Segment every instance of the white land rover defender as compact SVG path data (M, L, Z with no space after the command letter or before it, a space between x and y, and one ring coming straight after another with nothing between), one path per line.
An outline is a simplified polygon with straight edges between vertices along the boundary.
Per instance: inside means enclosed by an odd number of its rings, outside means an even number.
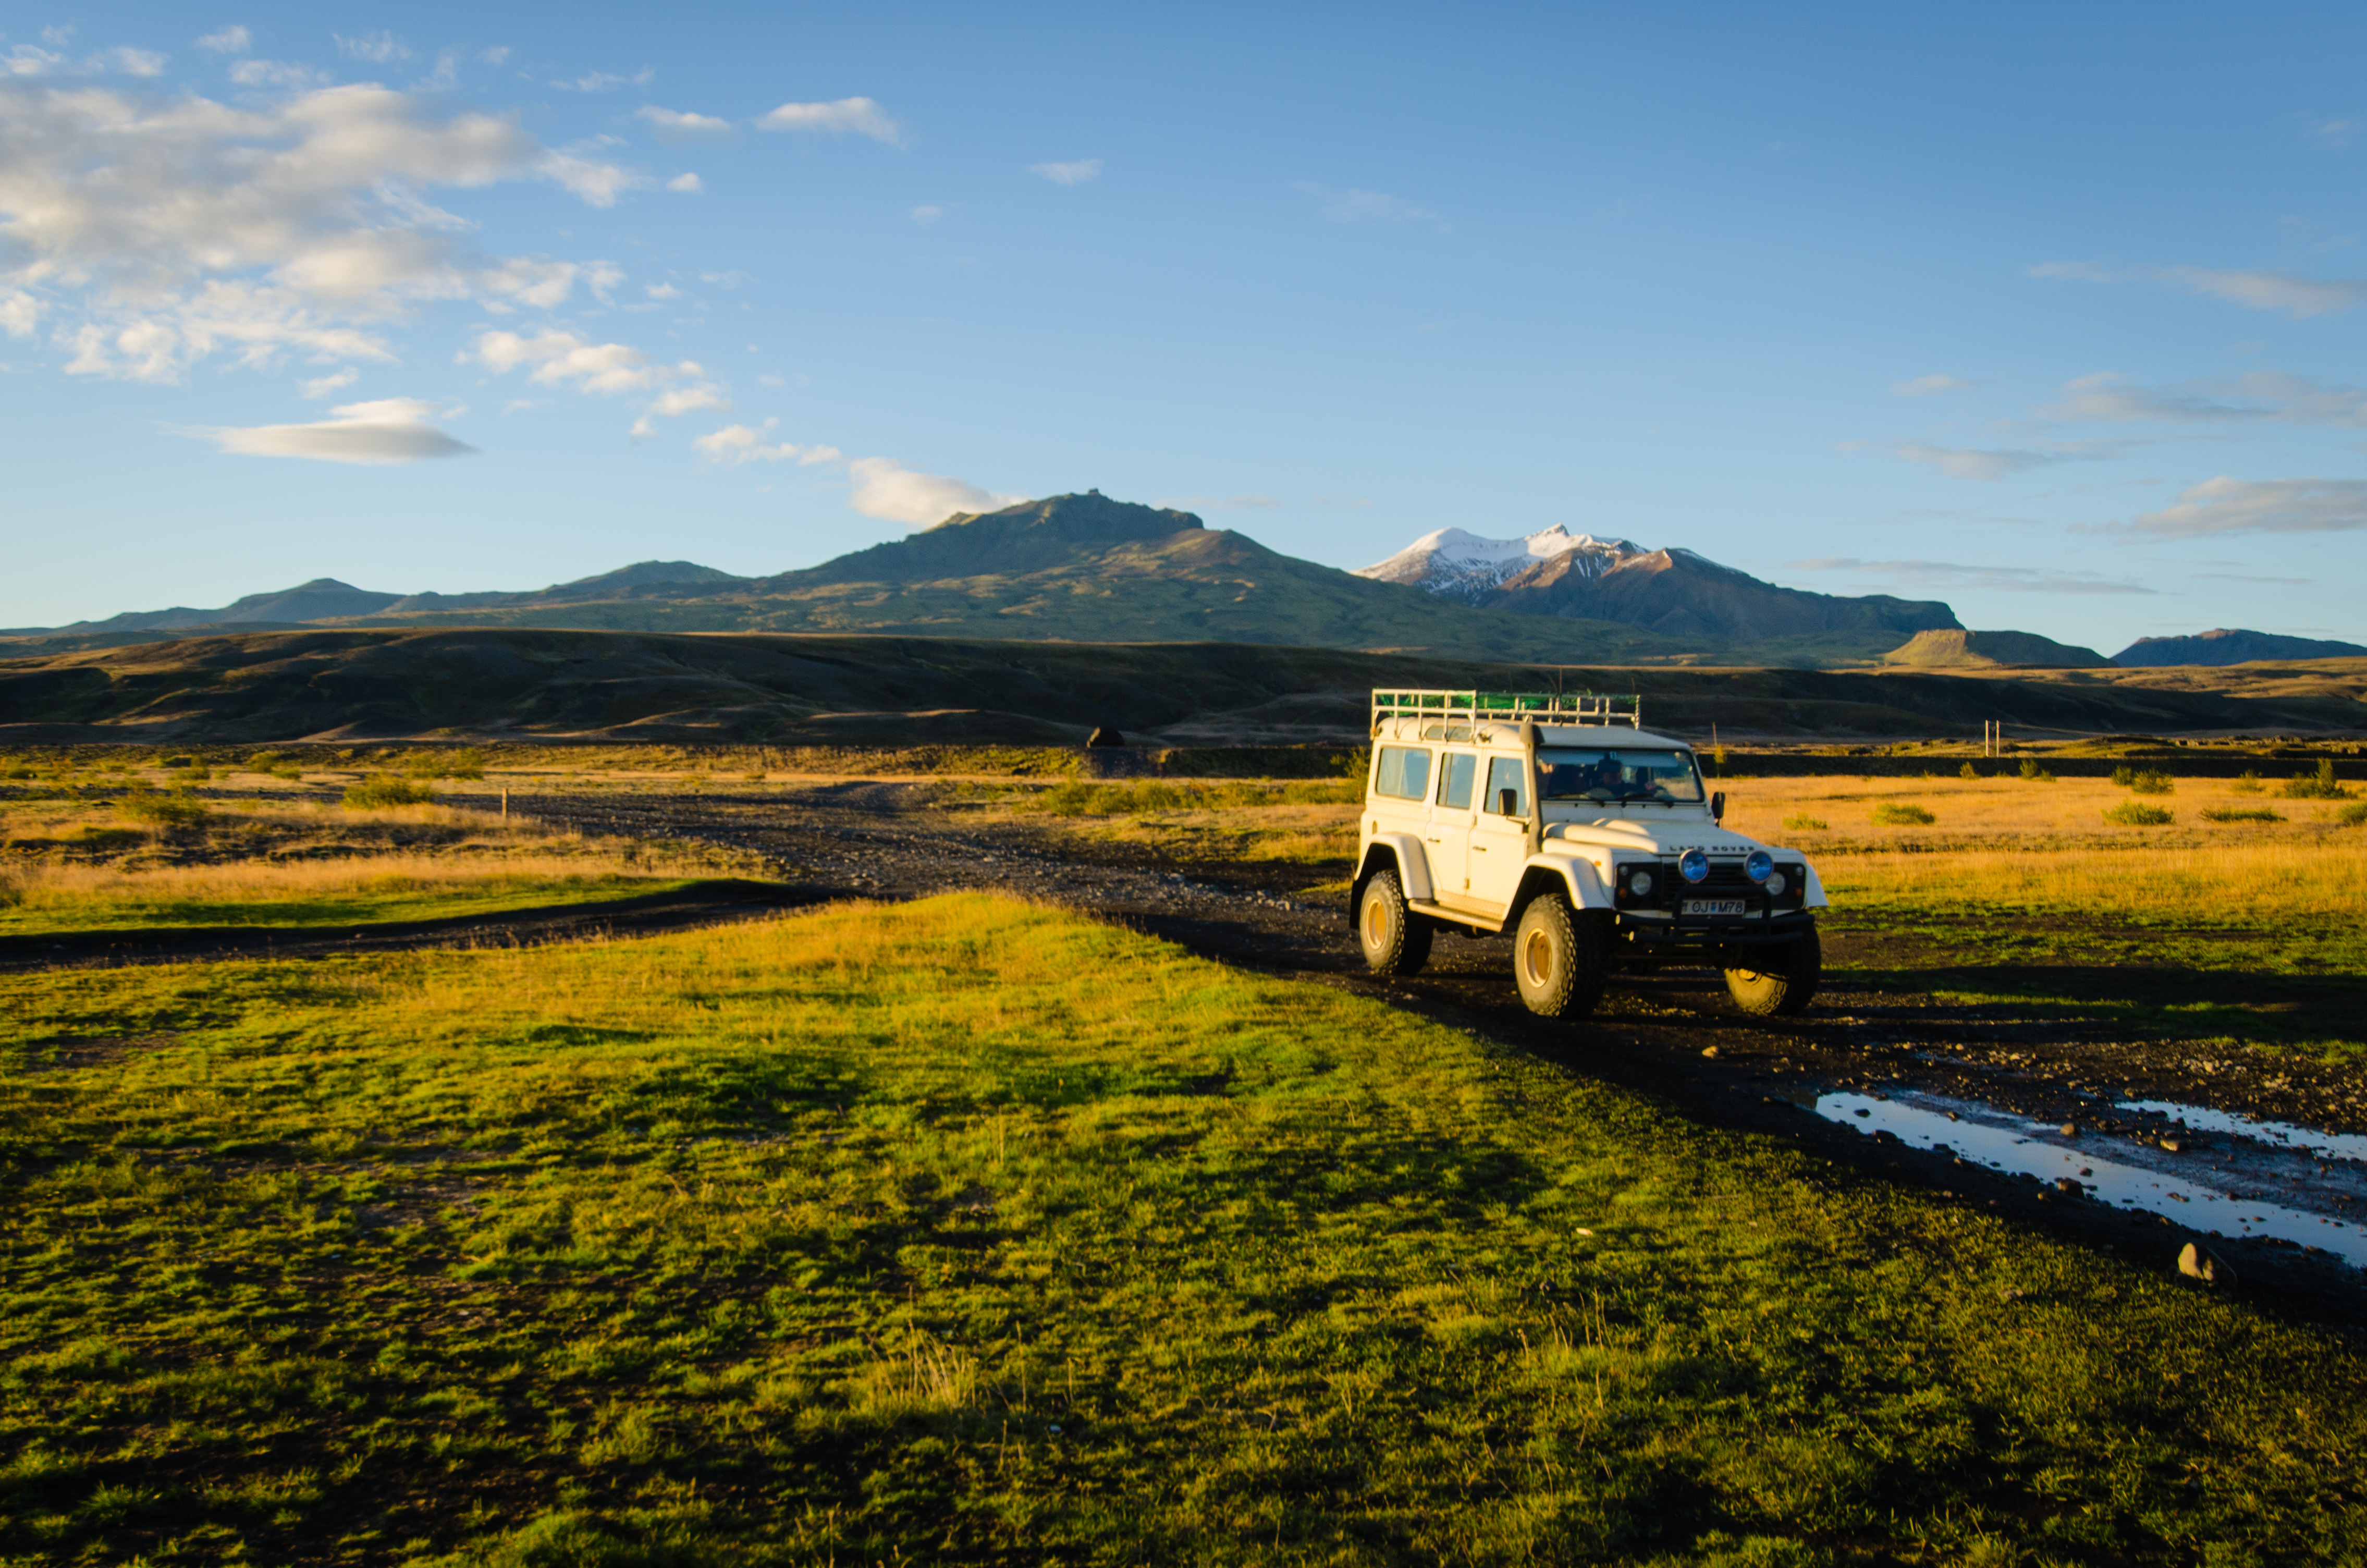
M1580 1017L1592 1010L1613 969L1648 970L1663 964L1720 967L1735 1003L1754 1015L1797 1014L1814 998L1822 963L1814 912L1829 902L1805 857L1722 829L1724 796L1708 794L1687 744L1640 730L1640 700L1603 696L1433 690L1375 690L1372 695L1372 753L1351 911L1367 966L1386 975L1418 971L1443 926L1475 934L1512 931L1515 986L1529 1010L1548 1017Z

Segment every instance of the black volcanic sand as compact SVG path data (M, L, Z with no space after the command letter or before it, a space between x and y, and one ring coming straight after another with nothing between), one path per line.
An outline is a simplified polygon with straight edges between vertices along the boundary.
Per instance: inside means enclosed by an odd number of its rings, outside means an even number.
M1899 982L1904 973L1935 988L1965 975L1909 966L1919 937L1834 931L1827 940L1827 961L1890 972L1889 989L1840 973L1805 1018L1754 1019L1733 1009L1715 971L1684 970L1620 979L1593 1017L1565 1025L1529 1016L1511 986L1509 940L1441 936L1423 973L1383 980L1364 971L1340 899L1306 897L1309 884L1346 880L1350 868L1301 862L1180 861L1138 845L1084 838L1044 819L996 820L946 808L932 783L848 781L793 792L511 796L513 810L595 832L689 838L761 854L783 869L784 884L722 884L646 899L286 939L250 930L193 933L146 944L114 937L43 950L0 950L0 968L72 967L267 954L287 957L636 935L766 915L837 897L900 899L983 887L1092 911L1243 968L1368 994L1585 1075L1643 1092L1706 1121L1780 1133L1869 1179L1914 1181L1967 1195L2096 1246L2172 1262L2191 1232L2150 1213L2135 1213L1859 1133L1812 1113L1819 1092L1922 1090L2104 1131L2143 1131L2144 1119L2113 1111L2114 1098L2159 1099L2342 1131L2367 1131L2367 1069L2223 1042L2126 1038L2086 1018L2048 1016L2042 1008L1959 1006ZM2312 1319L2353 1328L2367 1323L2367 1275L2281 1244L2213 1239L2210 1246L2237 1263L2248 1292ZM2123 965L2096 971L2099 994L2183 1000L2213 977ZM2290 987L2311 1007L2350 1006L2284 977L2221 976L2229 988Z

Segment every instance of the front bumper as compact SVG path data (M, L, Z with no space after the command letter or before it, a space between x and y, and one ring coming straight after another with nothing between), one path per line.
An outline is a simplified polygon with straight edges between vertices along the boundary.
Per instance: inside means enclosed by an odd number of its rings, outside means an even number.
M1738 918L1685 918L1673 915L1620 912L1615 924L1614 941L1636 957L1675 958L1690 956L1703 949L1763 948L1786 943L1815 926L1815 915L1806 909Z

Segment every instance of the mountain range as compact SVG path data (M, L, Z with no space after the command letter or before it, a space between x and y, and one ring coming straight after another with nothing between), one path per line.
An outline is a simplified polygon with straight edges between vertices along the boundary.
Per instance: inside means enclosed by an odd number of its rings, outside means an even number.
M212 609L177 608L6 634L27 653L153 641L192 631L308 627L524 627L652 632L853 633L1077 642L1234 642L1372 650L1531 664L1823 665L1893 661L1921 665L2101 665L2100 655L2025 633L1968 632L1944 602L1820 594L1772 585L1685 549L1658 549L1550 528L1509 540L1444 528L1354 574L1292 557L1180 510L1134 505L1086 492L951 517L936 527L798 571L746 578L687 562L649 562L533 591L393 595L324 578Z
M2112 663L2124 667L2157 667L2179 665L2223 666L2259 661L2282 661L2367 657L2367 646L2343 642L2316 640L2232 629L2219 629L2191 636L2141 639L2113 657Z

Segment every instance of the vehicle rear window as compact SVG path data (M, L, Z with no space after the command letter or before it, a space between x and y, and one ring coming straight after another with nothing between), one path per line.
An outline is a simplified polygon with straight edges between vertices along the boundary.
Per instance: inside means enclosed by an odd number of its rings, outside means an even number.
M1478 758L1475 755L1464 753L1446 753L1443 759L1439 804L1456 811L1469 809L1477 778Z
M1427 799L1432 756L1428 749L1383 745L1380 749L1374 790L1379 795L1418 801Z

